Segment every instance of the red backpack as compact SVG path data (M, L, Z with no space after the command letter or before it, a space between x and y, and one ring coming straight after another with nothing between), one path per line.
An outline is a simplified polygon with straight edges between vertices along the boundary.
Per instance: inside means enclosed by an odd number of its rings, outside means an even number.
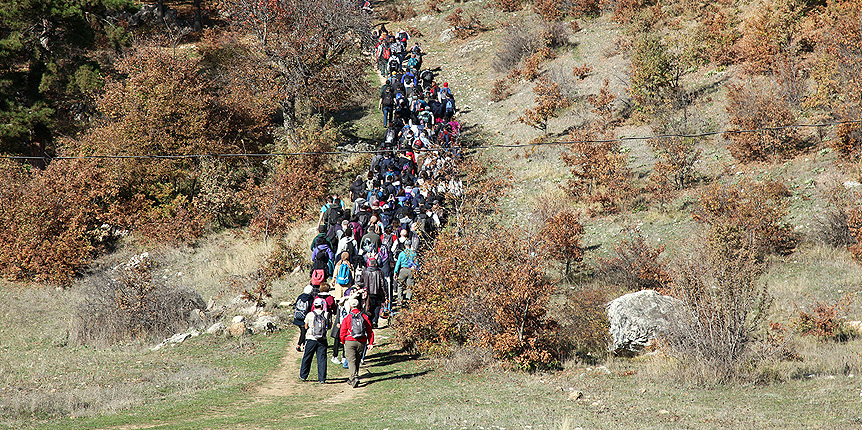
M311 277L311 282L310 280L311 285L315 286L319 286L324 282L325 278L325 270L321 268L322 269L316 269L312 272Z

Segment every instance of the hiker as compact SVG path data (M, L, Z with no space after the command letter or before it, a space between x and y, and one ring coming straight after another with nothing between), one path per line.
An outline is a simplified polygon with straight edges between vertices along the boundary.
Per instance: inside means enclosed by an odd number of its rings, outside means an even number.
M341 321L340 334L340 338L345 350L345 357L347 361L350 375L347 382L350 386L355 388L359 386L359 368L363 354L366 350L369 351L374 347L374 332L368 317L358 309L360 305L358 298L350 298L347 303L349 308L348 316Z
M307 330L305 347L300 367L299 377L302 381L306 381L309 374L312 358L316 356L318 371L318 381L321 385L325 383L327 374L327 355L326 351L327 347L327 332L331 324L331 318L329 314L325 300L319 297L314 300L312 311L307 313L304 320L304 328Z
M310 286L319 288L332 274L332 269L334 269L334 263L332 263L328 253L323 252L319 252L314 260L309 274L310 278Z
M383 112L384 118L383 126L386 127L392 119L395 103L395 95L394 90L388 82L381 87L379 108Z
M310 260L315 261L317 257L320 253L325 253L329 257L330 261L334 256L331 243L327 237L327 229L326 225L320 225L318 228L318 235L316 235L312 242L311 249L312 252Z
M350 253L345 251L340 254L340 260L335 268L336 280L335 278L336 290L336 295L340 297L343 293L354 281L354 270L353 266L350 262Z
M397 300L399 308L403 308L405 301L412 298L412 288L414 284L413 272L416 267L415 259L416 255L415 249L408 248L400 252L395 265L394 272L397 276L397 284L395 296Z
M306 329L304 325L306 316L311 308L311 306L313 299L313 288L310 284L303 288L303 291L297 298L295 306L294 325L299 326L299 338L296 347L296 352L301 352L306 342Z
M377 266L376 258L368 260L368 268L362 272L357 283L360 287L364 287L367 292L367 298L364 310L365 314L368 315L371 320L373 328L378 328L379 316L381 308L388 298L388 288L383 274Z

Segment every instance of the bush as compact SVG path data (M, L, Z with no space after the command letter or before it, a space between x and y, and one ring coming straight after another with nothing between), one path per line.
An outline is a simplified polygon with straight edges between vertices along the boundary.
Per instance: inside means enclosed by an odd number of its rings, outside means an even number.
M559 366L566 353L558 334L558 325L547 314L551 285L527 253L530 246L522 240L512 240L526 235L506 228L491 226L486 229L471 224L470 229L459 232L444 231L429 251L423 255L410 308L398 315L394 325L399 342L406 348L424 353L446 352L463 345L474 345L493 349L497 358L509 361L525 369L550 368Z
M494 4L496 8L504 12L514 12L520 10L523 6L525 0L495 0Z
M506 77L502 77L494 80L490 93L490 100L496 102L502 101L512 95L511 89L511 85Z
M283 239L279 239L275 248L257 270L257 275L258 281L254 289L245 289L242 294L245 299L251 302L256 303L258 307L263 307L266 303L266 298L271 297L271 286L274 281L283 277L294 270L303 266L305 262L305 253L302 246L297 243L291 244L287 244Z
M520 25L513 25L506 28L506 32L500 44L500 49L496 52L491 64L493 70L497 72L505 72L510 70L520 63L520 61L535 52L540 48L540 40L536 38L534 34L525 27Z
M708 236L699 242L698 247L685 254L690 256L678 260L672 271L671 295L681 300L684 305L682 313L669 329L666 339L669 350L683 369L679 374L700 384L723 383L744 380L751 376L746 372L762 359L751 346L757 343L757 332L761 329L772 300L765 286L756 281L764 268L758 261L753 243L744 243L730 252L714 237Z
M620 287L627 290L639 290L650 289L658 291L664 294L670 281L670 277L665 264L660 258L665 246L654 247L647 243L641 232L634 228L631 233L631 239L622 240L614 246L614 256L609 258L600 258L598 271L606 283Z
M728 65L736 62L738 53L733 47L740 35L737 29L737 20L734 14L729 15L720 6L713 4L707 4L700 16L696 27L694 31L697 48L694 54L699 58L721 65Z
M105 346L125 341L154 341L187 329L199 316L200 311L207 308L200 295L194 290L179 286L169 286L163 278L152 275L158 265L145 253L108 271L93 276L85 287L83 301L76 306L72 340L78 343Z
M450 24L454 30L455 36L461 39L465 39L479 32L485 30L478 18L474 13L465 14L464 10L460 7L457 7L450 15L445 18L446 22Z
M517 120L541 131L544 135L548 134L547 128L549 119L558 117L559 111L567 107L571 104L567 98L563 97L557 84L544 77L542 77L533 89L536 96L535 100L536 106L533 108L525 110L523 115Z
M593 362L607 355L611 341L610 340L609 322L607 317L606 306L611 299L606 291L600 288L588 288L574 291L566 296L566 301L563 307L560 319L562 332L568 333L575 356L584 361Z
M856 241L849 228L849 213L854 201L858 198L858 193L850 191L844 186L840 177L833 176L815 184L817 193L825 202L821 209L814 215L813 230L814 239L836 248L841 248L853 245Z
M766 4L744 23L741 37L738 42L737 47L739 58L744 60L747 71L751 73L766 73L772 71L774 58L783 50L790 46L798 22L804 15L804 2L797 0L778 0Z
M416 12L410 4L385 4L375 11L379 19L386 21L403 21L417 16Z
M796 124L796 117L792 111L787 99L778 94L771 82L757 84L750 82L746 84L738 83L728 84L728 103L726 109L730 116L730 129L723 136L731 141L729 149L734 158L742 162L755 161L765 161L787 155L789 151L800 145L802 141L796 128L781 128ZM745 130L765 129L753 132L737 132Z
M792 252L799 240L798 235L794 234L792 227L783 221L787 213L788 203L784 200L790 193L783 184L770 181L755 182L748 179L732 184L712 184L702 192L698 207L694 213L694 218L708 225L710 229L710 235L730 253L751 242L752 250L756 257L761 259L769 254L788 254Z
M572 263L580 263L583 259L583 250L581 246L581 239L584 233L584 227L579 223L577 215L568 210L564 210L552 216L545 221L539 234L539 243L538 247L549 258L562 262L564 266L564 275L567 279L571 275Z
M638 104L640 108L649 113L654 113L655 107L665 104L679 88L679 79L681 72L678 58L669 51L667 47L656 34L649 33L638 36L633 46L631 80L630 89L632 97Z
M832 303L814 301L810 311L803 309L798 309L794 325L798 332L803 335L815 336L822 339L830 339L843 342L855 337L853 331L846 328L844 325L846 318L845 314L849 308L852 301L852 296L846 293L844 296Z

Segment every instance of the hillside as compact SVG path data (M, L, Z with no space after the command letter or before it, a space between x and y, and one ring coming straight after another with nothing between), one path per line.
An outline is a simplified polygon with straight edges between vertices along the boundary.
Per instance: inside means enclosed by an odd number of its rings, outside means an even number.
M302 102L297 104L297 132L264 132L270 93L266 73L222 74L214 81L246 84L259 92L190 81L163 92L190 91L194 98L231 100L202 115L208 123L243 130L231 140L218 128L205 136L228 153L239 140L262 152L309 152L314 160L210 165L198 176L196 163L153 164L133 175L200 181L207 210L226 218L202 220L164 182L141 186L153 203L135 231L103 245L71 277L0 280L0 428L134 429L455 428L592 429L641 428L854 429L862 425L862 336L839 324L862 319L862 268L848 244L833 239L857 235L860 173L855 135L838 125L799 128L792 144L772 146L765 156L743 157L730 129L744 130L754 122L734 123L733 97L781 86L778 62L753 73L754 52L746 30L763 14L798 46L844 28L831 20L843 2L809 3L785 1L711 5L692 2L585 2L580 11L566 1L383 1L374 4L373 22L385 22L388 30L407 29L425 52L424 60L455 93L466 155L492 166L486 176L507 179L506 192L489 212L495 232L515 248L533 244L555 213L576 213L583 256L572 276L564 276L558 263L531 249L519 255L534 258L547 278L549 316L559 320L561 337L599 341L601 350L575 346L558 366L523 368L496 355L487 345L438 343L423 354L400 344L405 337L393 319L377 330L378 344L362 368L363 387L352 389L346 386L347 370L329 363L330 384L301 383L292 304L307 282L308 247L317 233L315 216L329 191L346 197L350 180L366 171L370 155L326 157L328 151L369 147L384 136L377 102L379 74L370 70L333 91L314 89L307 103L334 121L302 120ZM744 273L772 299L750 344L759 355L743 366L738 379L709 380L673 351L657 348L632 359L608 354L606 323L572 329L617 296L640 288L630 275L653 262L677 277L687 265L705 260L717 226L742 226L751 214L767 218L741 236L717 236L746 250L743 239L766 236L751 256L763 270ZM87 343L75 338L86 315L111 296L99 296L110 274L147 252L153 262L153 285L182 286L223 312L213 319L230 325L231 316L244 312L236 297L267 282L272 297L250 315L277 316L281 330L240 336L200 334L179 344L152 349L157 342L139 339ZM796 50L803 90L790 105L795 125L854 121L839 84L829 102L820 101L824 52L807 45ZM536 59L535 79L529 79L529 54L500 69L498 62L514 35L540 40L545 23L532 4L560 7L557 42ZM576 141L617 141L608 153L590 152L592 158L621 160L587 189L571 186L572 172L561 156L576 154ZM693 135L687 155L698 153L681 187L658 173L666 159L647 138L665 134ZM246 70L238 47L210 34L180 46L210 74L224 65ZM737 33L734 44L750 56L723 61L717 47L693 43L706 17L721 9ZM555 110L543 130L518 119L537 104L534 89L545 78L556 84L569 105ZM69 147L86 152L101 143L137 130L137 119L120 118L116 130L101 127ZM132 183L84 172L65 188L83 187L99 177L121 191L105 193L123 203L110 213L140 210L122 199ZM661 251L636 267L609 269L609 263L640 236L645 244L636 251ZM643 35L657 35L667 50L650 57L636 57ZM675 77L645 96L632 86L666 72ZM593 102L603 89L614 97L608 122ZM814 314L829 332L804 333L800 317ZM297 172L310 171L333 182L308 185ZM452 13L461 8L463 35L452 34ZM301 191L301 199L278 198L278 185ZM209 150L194 136L177 150ZM736 208L730 194L746 205L729 215L703 207ZM167 49L133 58L158 62ZM843 83L849 88L862 81L858 69ZM673 71L661 68L662 55L674 57ZM757 124L766 140L776 123ZM663 278L662 291L679 293L674 283ZM187 113L204 105L185 102L176 102ZM818 28L804 17L816 16L826 23ZM125 87L122 94L137 94L141 87ZM571 71L586 66L582 79ZM371 90L355 89L358 79ZM514 13L499 9L517 3Z

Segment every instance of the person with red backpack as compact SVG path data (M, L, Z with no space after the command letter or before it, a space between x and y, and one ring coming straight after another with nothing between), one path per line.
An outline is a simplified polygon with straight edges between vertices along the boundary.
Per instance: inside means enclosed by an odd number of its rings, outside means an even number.
M350 298L347 303L350 310L347 316L341 321L340 328L340 340L343 345L350 375L347 381L347 384L355 388L360 385L359 376L359 367L364 353L371 350L374 346L374 335L373 328L370 321L366 315L360 311L360 307L359 300L355 298Z

